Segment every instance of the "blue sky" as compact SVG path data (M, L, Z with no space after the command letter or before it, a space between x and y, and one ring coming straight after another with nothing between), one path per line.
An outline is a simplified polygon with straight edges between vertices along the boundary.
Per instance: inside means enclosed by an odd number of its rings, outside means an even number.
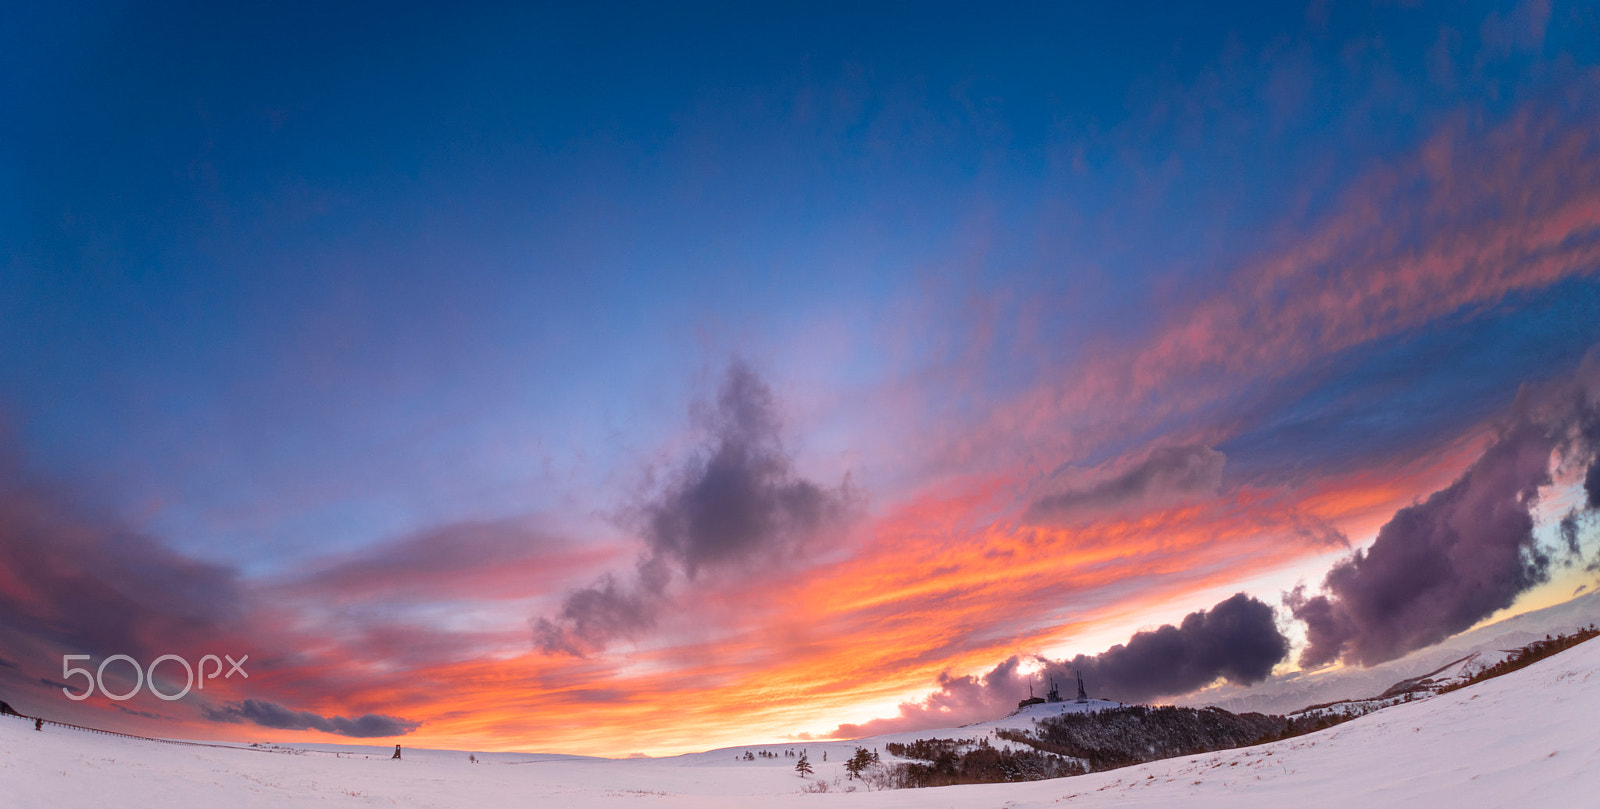
M628 582L645 512L710 443L704 422L731 363L752 369L777 400L784 460L803 481L851 481L860 511L822 559L855 559L934 502L964 503L954 531L976 547L1050 488L1126 475L1163 447L1208 446L1227 458L1212 493L1251 513L1251 492L1315 512L1315 493L1381 478L1395 482L1373 506L1321 515L1362 544L1395 509L1454 479L1524 388L1567 380L1600 337L1593 247L1600 14L1590 2L1511 4L1038 4L997 9L955 5L519 5L78 3L11 9L0 42L0 433L18 490L49 489L67 513L227 570L250 592L465 524L530 523L569 546L613 554L558 581L527 585L515 605L440 607L426 620L453 625L488 611L507 636L608 571ZM1198 606L1196 581L1106 582L1099 615ZM1242 538L1235 575L1321 577L1323 556L1263 557ZM1056 608L1027 616L1013 645L1067 643ZM973 659L925 652L927 664L971 668ZM1154 494L1129 509L1171 509Z

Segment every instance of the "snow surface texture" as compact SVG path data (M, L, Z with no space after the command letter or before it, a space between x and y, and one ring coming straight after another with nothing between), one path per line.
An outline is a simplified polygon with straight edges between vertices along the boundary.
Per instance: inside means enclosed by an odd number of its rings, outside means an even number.
M1448 694L1392 707L1323 732L1273 744L1158 762L1099 774L1039 782L876 792L804 794L803 786L837 778L854 744L880 747L889 736L865 741L767 745L779 757L746 762L735 757L763 747L735 748L664 759L611 759L479 753L484 763L470 764L465 752L408 750L403 761L390 761L387 749L333 745L298 746L270 751L172 745L52 728L38 734L26 720L0 716L0 803L7 807L256 807L307 806L495 807L510 806L610 807L995 807L1315 807L1388 806L1451 807L1595 806L1600 778L1600 644L1597 639L1505 676ZM1019 715L999 722L913 735L926 738L984 735L1003 722L1032 721ZM800 780L782 750L808 748L817 775Z

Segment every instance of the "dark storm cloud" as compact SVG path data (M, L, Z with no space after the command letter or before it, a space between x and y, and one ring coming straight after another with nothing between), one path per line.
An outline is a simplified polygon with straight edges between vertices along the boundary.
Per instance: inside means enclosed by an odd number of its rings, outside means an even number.
M246 699L241 702L229 703L219 708L203 707L203 714L209 721L231 723L250 723L269 728L284 730L315 730L355 738L377 738L404 735L419 727L420 723L396 717L368 713L358 718L327 717L308 711L295 711L268 701Z
M1325 595L1308 598L1299 589L1285 600L1297 618L1307 622L1310 643L1300 659L1303 666L1320 666L1342 657L1370 666L1435 643L1510 605L1517 595L1548 578L1549 559L1535 543L1531 510L1539 488L1551 483L1547 462L1556 440L1536 425L1526 425L1504 436L1457 481L1420 504L1402 509L1381 529L1374 544L1335 565L1324 582Z
M1240 592L1207 610L1192 612L1181 623L1135 633L1126 644L1119 644L1095 656L1080 655L1067 662L1036 658L1045 665L1041 673L1030 677L1017 674L1021 659L1011 656L982 677L940 675L939 689L920 702L900 704L898 716L839 726L831 735L836 738L852 738L883 733L947 727L1009 714L1028 693L1043 697L1051 679L1069 699L1076 686L1075 676L1081 672L1091 697L1135 703L1192 692L1221 679L1246 686L1263 680L1289 655L1289 641L1278 628L1273 607Z
M1026 517L1031 522L1063 521L1093 517L1129 507L1148 506L1158 507L1216 495L1226 459L1222 452L1203 445L1159 447L1138 462L1097 482L1040 497L1029 506Z
M644 547L634 582L624 584L609 574L593 585L568 595L556 617L534 621L534 641L544 652L580 655L603 648L610 640L634 636L655 626L656 612L669 600L668 587L676 571L692 583L705 569L757 560L781 560L827 527L842 523L855 497L847 482L829 489L798 476L783 442L779 412L772 390L746 364L735 360L727 369L714 402L695 410L694 419L707 438L704 446L669 476L666 486L636 510Z
M1600 457L1597 457L1589 467L1584 480L1584 489L1589 509L1600 509Z
M844 515L848 493L842 489L829 490L796 476L781 440L781 424L772 392L749 367L736 361L728 368L714 408L700 416L712 439L708 452L689 459L660 498L645 507L645 538L653 554L676 561L691 579L702 565L746 558L750 555L803 542L823 525Z
M1417 504L1401 509L1381 529L1373 544L1336 564L1326 577L1321 595L1309 596L1302 586L1284 598L1296 618L1306 622L1309 642L1300 659L1302 666L1316 667L1342 659L1369 667L1441 641L1510 605L1519 594L1548 579L1551 556L1534 538L1534 511L1540 490L1553 482L1550 464L1553 456L1579 468L1596 462L1596 436L1600 434L1600 392L1595 355L1591 353L1573 379L1521 394L1493 444L1456 481ZM1557 528L1569 550L1577 545L1576 524Z
M1250 685L1265 679L1289 654L1289 643L1276 624L1273 607L1240 592L1210 609L1189 613L1178 626L1168 625L1135 634L1126 645L1119 644L1095 656L1080 655L1067 662L1051 665L1048 671L1063 681L1072 670L1082 674L1096 696L1127 702L1146 701L1156 697L1180 695L1202 688L1221 678L1240 685Z
M1594 366L1600 365L1600 349L1595 349L1586 360L1585 366L1589 373L1589 390L1591 411L1578 427L1579 440L1589 455L1589 465L1583 478L1582 485L1588 510L1600 511L1600 415L1593 411L1600 410L1600 371L1595 370ZM1579 375L1581 387L1584 373L1581 369Z
M555 619L539 618L534 622L534 641L542 651L581 657L604 646L610 639L631 638L655 626L657 612L666 600L665 579L642 572L634 585L620 585L614 575L606 574L595 584L567 595Z
M1562 541L1563 547L1567 554L1566 564L1570 566L1573 562L1581 559L1582 551L1579 535L1579 515L1577 511L1573 510L1564 515L1558 524L1558 534Z

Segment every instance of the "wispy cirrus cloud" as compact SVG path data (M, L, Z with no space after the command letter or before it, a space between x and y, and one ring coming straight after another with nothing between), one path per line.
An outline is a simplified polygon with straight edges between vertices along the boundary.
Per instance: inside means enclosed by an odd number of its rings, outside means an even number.
M1041 477L1064 464L1094 463L1146 431L1205 436L1202 443L1217 448L1216 410L1336 356L1377 346L1447 317L1472 318L1516 295L1543 291L1569 279L1594 279L1600 272L1600 114L1600 85L1587 78L1577 80L1569 103L1530 102L1504 117L1464 111L1439 126L1417 149L1368 166L1339 190L1326 212L1308 221L1283 221L1255 253L1232 259L1230 269L1196 280L1175 278L1147 301L1137 322L1147 325L1115 339L1100 337L1052 368L1039 370L1036 383L998 402L957 431L946 428L928 449L934 463L1002 469L1025 457ZM1044 305L1035 300L1013 305L1018 322L1049 323L1032 312ZM1046 334L1023 334L1011 343L1046 345ZM995 360L982 354L960 359L980 369ZM956 378L982 374L953 370Z

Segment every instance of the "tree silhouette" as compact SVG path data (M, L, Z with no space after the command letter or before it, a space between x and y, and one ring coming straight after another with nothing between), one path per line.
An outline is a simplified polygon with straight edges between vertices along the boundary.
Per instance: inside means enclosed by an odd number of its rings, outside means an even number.
M802 778L803 778L813 773L813 769L807 758L806 754L802 752L795 768Z
M873 754L862 747L857 747L853 756L848 760L844 766L849 778L854 779L859 777L873 762Z

